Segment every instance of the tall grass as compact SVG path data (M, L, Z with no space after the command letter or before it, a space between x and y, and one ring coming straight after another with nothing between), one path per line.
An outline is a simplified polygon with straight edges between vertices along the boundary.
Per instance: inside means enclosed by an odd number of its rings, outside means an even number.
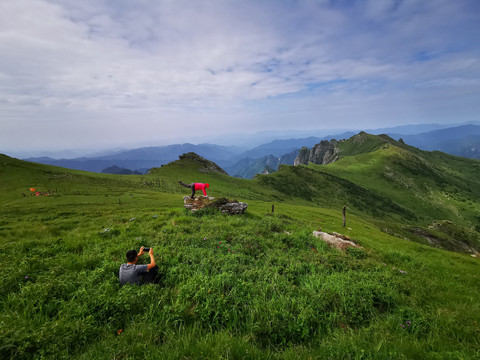
M159 177L120 177L83 174L84 179L74 184L67 182L57 185L66 189L57 197L22 197L23 186L10 179L0 197L0 357L8 359L135 359L140 358L191 359L309 359L473 359L479 357L480 321L480 275L478 259L425 246L402 239L406 233L399 224L385 220L372 222L369 218L348 213L348 228L342 228L341 210L323 209L298 199L275 203L275 213L271 213L271 196L280 192L259 186L260 181L247 183L246 189L231 191L240 201L258 191L260 197L250 201L246 215L228 216L217 212L189 213L182 208L182 189L160 190L161 183L168 187L181 173L174 168L168 181L149 184L144 180ZM127 250L153 246L161 277L159 285L119 286L118 271ZM330 248L310 233L319 228L347 234L364 248L342 252ZM12 171L29 183L49 185L48 174L36 171L30 174L28 168ZM226 194L231 184L214 175L220 194Z
M310 234L321 212L309 211L311 218L296 219L287 213L274 215L250 211L246 215L233 217L214 213L198 217L178 208L163 207L156 210L108 205L101 208L92 205L92 214L72 207L59 210L53 205L46 214L32 214L17 218L2 214L1 329L0 355L7 358L138 358L148 357L181 358L295 358L299 356L340 358L431 357L435 352L473 358L478 348L478 310L467 324L458 300L473 310L479 309L474 299L478 292L478 276L466 281L449 277L444 269L442 283L430 279L427 289L443 292L442 298L428 301L423 276L430 278L438 269L437 262L444 258L456 265L464 262L464 274L479 267L477 263L443 253L431 264L425 264L422 252L416 254L417 244L405 253L392 249L376 251L369 237L381 234L354 220L352 227L358 230L359 240L368 249L342 253L328 247ZM154 248L161 275L160 285L119 287L117 273L127 249L148 245Z

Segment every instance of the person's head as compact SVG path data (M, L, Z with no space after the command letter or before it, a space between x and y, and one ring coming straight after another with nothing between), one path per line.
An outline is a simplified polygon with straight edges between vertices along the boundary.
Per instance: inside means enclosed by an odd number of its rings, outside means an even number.
M136 259L138 254L136 250L130 250L126 253L126 257L128 261L128 262L133 263L131 262L135 262Z
M209 188L209 184L207 183L204 185L208 188Z

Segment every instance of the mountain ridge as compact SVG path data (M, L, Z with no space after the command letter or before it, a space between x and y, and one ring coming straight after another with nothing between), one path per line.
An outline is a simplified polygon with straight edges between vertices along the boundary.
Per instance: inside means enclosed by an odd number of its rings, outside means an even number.
M56 159L45 157L28 158L24 160L60 166L73 169L101 172L106 168L113 166L130 169L144 173L148 172L149 168L160 166L176 159L182 154L192 151L217 163L229 173L235 175L245 173L249 179L257 173L262 173L265 168L260 165L261 161L266 162L265 157L272 155L278 157L285 156L293 151L300 150L303 146L310 147L316 144L318 139L322 140L343 139L355 133L348 132L322 137L309 136L304 138L288 139L278 139L255 147L246 151L242 148L234 146L223 146L212 144L205 144L196 145L188 143L170 145L159 147L146 147L117 152L112 154L93 157L83 157L72 159ZM480 125L463 125L459 127L447 128L432 124L428 126L401 127L393 129L388 135L394 138L403 140L411 145L428 150L437 150L461 156L476 158L480 157L480 136L474 135L480 132ZM436 130L448 134L454 134L458 131L463 131L462 135L451 141L445 138L438 142ZM395 130L402 129L409 133L413 129L430 129L435 127L435 130L418 135L401 134L395 133ZM420 142L420 138L427 138L426 142ZM248 158L253 160L242 160Z

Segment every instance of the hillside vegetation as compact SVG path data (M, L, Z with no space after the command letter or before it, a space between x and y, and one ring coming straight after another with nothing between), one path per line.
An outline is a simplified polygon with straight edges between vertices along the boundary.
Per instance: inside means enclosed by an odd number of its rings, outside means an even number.
M348 139L336 143L336 156L338 160L327 165L310 164L304 167L284 167L276 174L261 178L261 182L287 195L293 194L325 207L339 207L343 203L355 214L374 217L374 222L385 231L401 237L451 250L472 253L479 252L480 245L480 161L453 156L438 152L425 152L394 140L385 135L375 136L363 132Z
M447 251L407 240L422 240L410 230L428 231L450 244L445 227L455 226L469 234L479 234L473 225L479 204L476 185L478 169L460 159L433 153L417 154L391 144L340 160L328 166L283 167L277 173L252 180L237 179L214 171L212 165L191 155L151 171L148 175L122 175L96 174L25 162L0 155L0 282L0 357L15 359L126 359L151 358L174 359L325 359L472 359L480 356L480 297L479 259L466 254ZM162 278L159 285L119 287L118 270L127 250L145 245L153 247ZM246 215L230 216L204 210L192 214L183 209L183 196L189 192L176 181L210 183L210 196L235 198L249 204ZM363 248L343 252L330 248L310 233L319 228L348 235ZM409 189L385 175L385 169L412 180L425 204L417 204ZM408 155L426 160L408 169L402 159ZM444 210L436 195L442 191L451 195ZM347 227L343 229L341 208L347 204ZM50 196L34 196L31 187ZM435 170L438 176L430 179L428 173ZM414 177L417 168L425 170Z

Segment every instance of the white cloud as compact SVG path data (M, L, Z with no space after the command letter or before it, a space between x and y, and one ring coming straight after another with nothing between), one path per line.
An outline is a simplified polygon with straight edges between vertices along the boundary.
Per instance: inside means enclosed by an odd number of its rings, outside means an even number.
M480 77L478 35L478 5L473 1L418 1L414 0L338 2L321 1L186 1L120 0L115 2L98 0L17 0L0 3L0 107L1 142L12 147L20 143L10 140L28 124L38 124L48 128L53 121L67 137L77 133L97 141L96 134L108 129L119 139L153 137L151 129L156 128L166 137L181 136L185 125L199 119L210 122L210 129L197 131L235 131L248 124L252 130L291 125L318 127L312 119L318 116L335 119L334 123L350 124L347 104L366 121L372 122L372 112L388 115L389 107L382 106L403 98L405 108L416 102L420 89L428 89L433 94L450 94L455 106L460 106L459 94L478 93ZM434 122L437 114L432 107L437 105L431 95L428 102L420 105L425 121ZM129 128L128 121L135 121L137 130ZM391 121L401 121L398 116L391 115ZM410 116L415 122L423 118ZM82 142L72 136L71 142Z

